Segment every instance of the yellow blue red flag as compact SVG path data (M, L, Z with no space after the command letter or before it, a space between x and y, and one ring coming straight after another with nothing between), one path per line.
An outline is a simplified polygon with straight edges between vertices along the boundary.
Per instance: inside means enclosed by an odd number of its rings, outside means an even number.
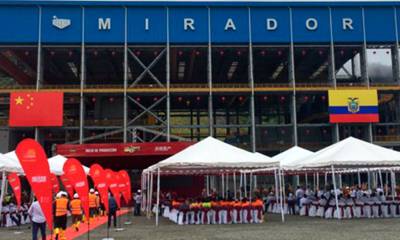
M379 122L378 105L378 101L377 90L329 90L328 94L329 98L329 117L331 123L358 123Z

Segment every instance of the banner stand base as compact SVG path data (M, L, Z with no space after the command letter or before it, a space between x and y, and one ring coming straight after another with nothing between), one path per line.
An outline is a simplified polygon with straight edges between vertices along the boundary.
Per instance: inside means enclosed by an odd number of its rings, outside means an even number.
M115 231L118 232L126 230L123 228L116 228Z
M102 240L114 240L114 238L102 238Z
M133 223L131 221L128 221L124 222L124 225L131 225Z
M17 235L24 233L21 231L14 231L14 234Z

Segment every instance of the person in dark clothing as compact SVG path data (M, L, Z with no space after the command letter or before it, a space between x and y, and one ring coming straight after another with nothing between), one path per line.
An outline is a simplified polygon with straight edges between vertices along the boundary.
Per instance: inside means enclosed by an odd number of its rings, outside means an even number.
M109 205L108 220L108 228L110 228L111 224L111 218L113 218L113 225L115 229L117 225L116 211L117 213L118 207L116 201L112 193L109 193L109 197L108 201Z

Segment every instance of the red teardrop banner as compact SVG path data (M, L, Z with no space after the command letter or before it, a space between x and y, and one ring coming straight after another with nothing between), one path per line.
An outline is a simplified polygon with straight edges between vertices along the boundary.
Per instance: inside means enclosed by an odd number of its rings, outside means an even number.
M18 209L21 205L21 185L19 176L15 173L11 173L9 174L8 174L7 178L10 185L13 190L16 200Z
M98 164L93 164L90 168L89 173L94 183L95 187L99 193L101 201L104 205L107 212L108 212L108 186L106 178L104 169Z
M63 171L66 176L71 183L75 190L78 194L81 201L84 212L86 216L86 219L89 219L89 211L88 192L89 186L88 188L88 183L86 175L83 168L81 164L78 160L73 158L69 158L64 164L63 169Z
M50 175L51 179L53 192L55 194L59 192L60 191L59 182L57 176L55 174L51 173L51 177Z
M116 180L116 173L109 169L106 169L105 172L105 176L108 186L110 190L114 196L115 199L118 206L119 209L120 207L120 197L118 183Z
M52 229L53 224L52 207L52 185L50 175L50 170L47 157L42 147L39 143L32 139L25 139L17 145L15 152L23 169L27 179L36 197L45 216L48 227Z
M125 170L121 170L117 173L120 175L122 181L124 182L125 188L123 192L123 195L125 200L127 204L129 204L131 197L131 187L130 178L128 174Z
M61 181L63 185L65 190L68 194L71 199L73 198L74 191L71 182L70 182L65 174L63 174L60 178Z

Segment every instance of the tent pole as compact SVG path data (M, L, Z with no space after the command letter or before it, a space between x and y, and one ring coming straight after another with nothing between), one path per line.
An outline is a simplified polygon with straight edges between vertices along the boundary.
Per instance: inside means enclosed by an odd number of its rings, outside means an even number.
M206 190L207 198L209 195L209 177L210 176L206 175Z
M336 206L336 210L338 214L338 218L340 221L341 217L339 213L338 197L337 192L336 182L334 170L334 166L332 165L331 164L332 175L332 179L334 187L335 199Z
M224 184L224 175L222 172L221 177L221 195L223 199L225 197Z
M157 200L156 205L157 203L156 208L156 226L160 225L159 224L159 212L160 196L160 168L158 168L157 171Z
M247 177L245 172L243 172L244 180L244 197L247 198Z
M225 187L226 190L225 191L226 198L229 198L228 192L229 190L229 173L227 173L225 177L226 182Z
M340 174L342 173L338 174L339 180L339 189L342 189L343 188L342 183L342 174Z
M383 191L383 184L382 173L380 169L378 171L379 177L380 187Z
M249 180L249 200L251 203L252 199L252 191L253 193L252 188L252 181L253 177L252 172L250 172L249 177L250 177Z
M282 181L283 196L283 203L285 203L286 196L285 187L285 180L284 169L281 169Z
M357 169L358 184L358 187L361 188L361 177L359 169Z
M306 190L308 187L308 174L309 173L305 172L305 184Z
M257 181L257 175L255 175L253 176L254 180L254 189L257 189L257 184L258 186Z
M242 195L243 181L243 174L244 173L240 172L240 193L239 191L240 196L240 200L242 200Z
M313 172L313 184L312 191L315 191L316 183L316 178L315 180L316 175L315 177L315 172Z
M388 196L388 192L389 180L389 176L388 171L385 171L385 186L386 184L385 191L385 196Z
M282 222L283 224L285 221L283 205L283 197L282 180L282 175L283 175L281 171L281 168L279 168L278 171L279 181L280 197L280 206Z
M393 170L393 180L394 186L393 190L394 188L394 193L395 197L397 197L396 186L396 174Z
M150 190L149 205L149 218L151 217L152 207L153 190L153 180L154 176L153 172L151 172L150 179Z
M279 192L278 187L278 177L277 173L278 169L274 169L274 173L275 187L275 197L277 202L279 198L279 194L278 196L279 193L278 190Z
M325 186L327 186L328 180L328 172L325 172L325 180L324 178L325 182Z
M368 168L367 172L368 182L368 189L370 192L371 188L371 180L370 171Z
M319 188L319 174L320 173L316 172L316 187L319 191L320 186Z
M237 190L236 187L237 189L236 182L236 174L237 173L233 172L233 182L234 194L234 198L236 201L237 197Z
M6 173L4 169L2 172L2 180L1 187L0 204L0 217L1 221L3 219L2 216L2 210L1 212L3 205L3 201L5 192L6 184Z

